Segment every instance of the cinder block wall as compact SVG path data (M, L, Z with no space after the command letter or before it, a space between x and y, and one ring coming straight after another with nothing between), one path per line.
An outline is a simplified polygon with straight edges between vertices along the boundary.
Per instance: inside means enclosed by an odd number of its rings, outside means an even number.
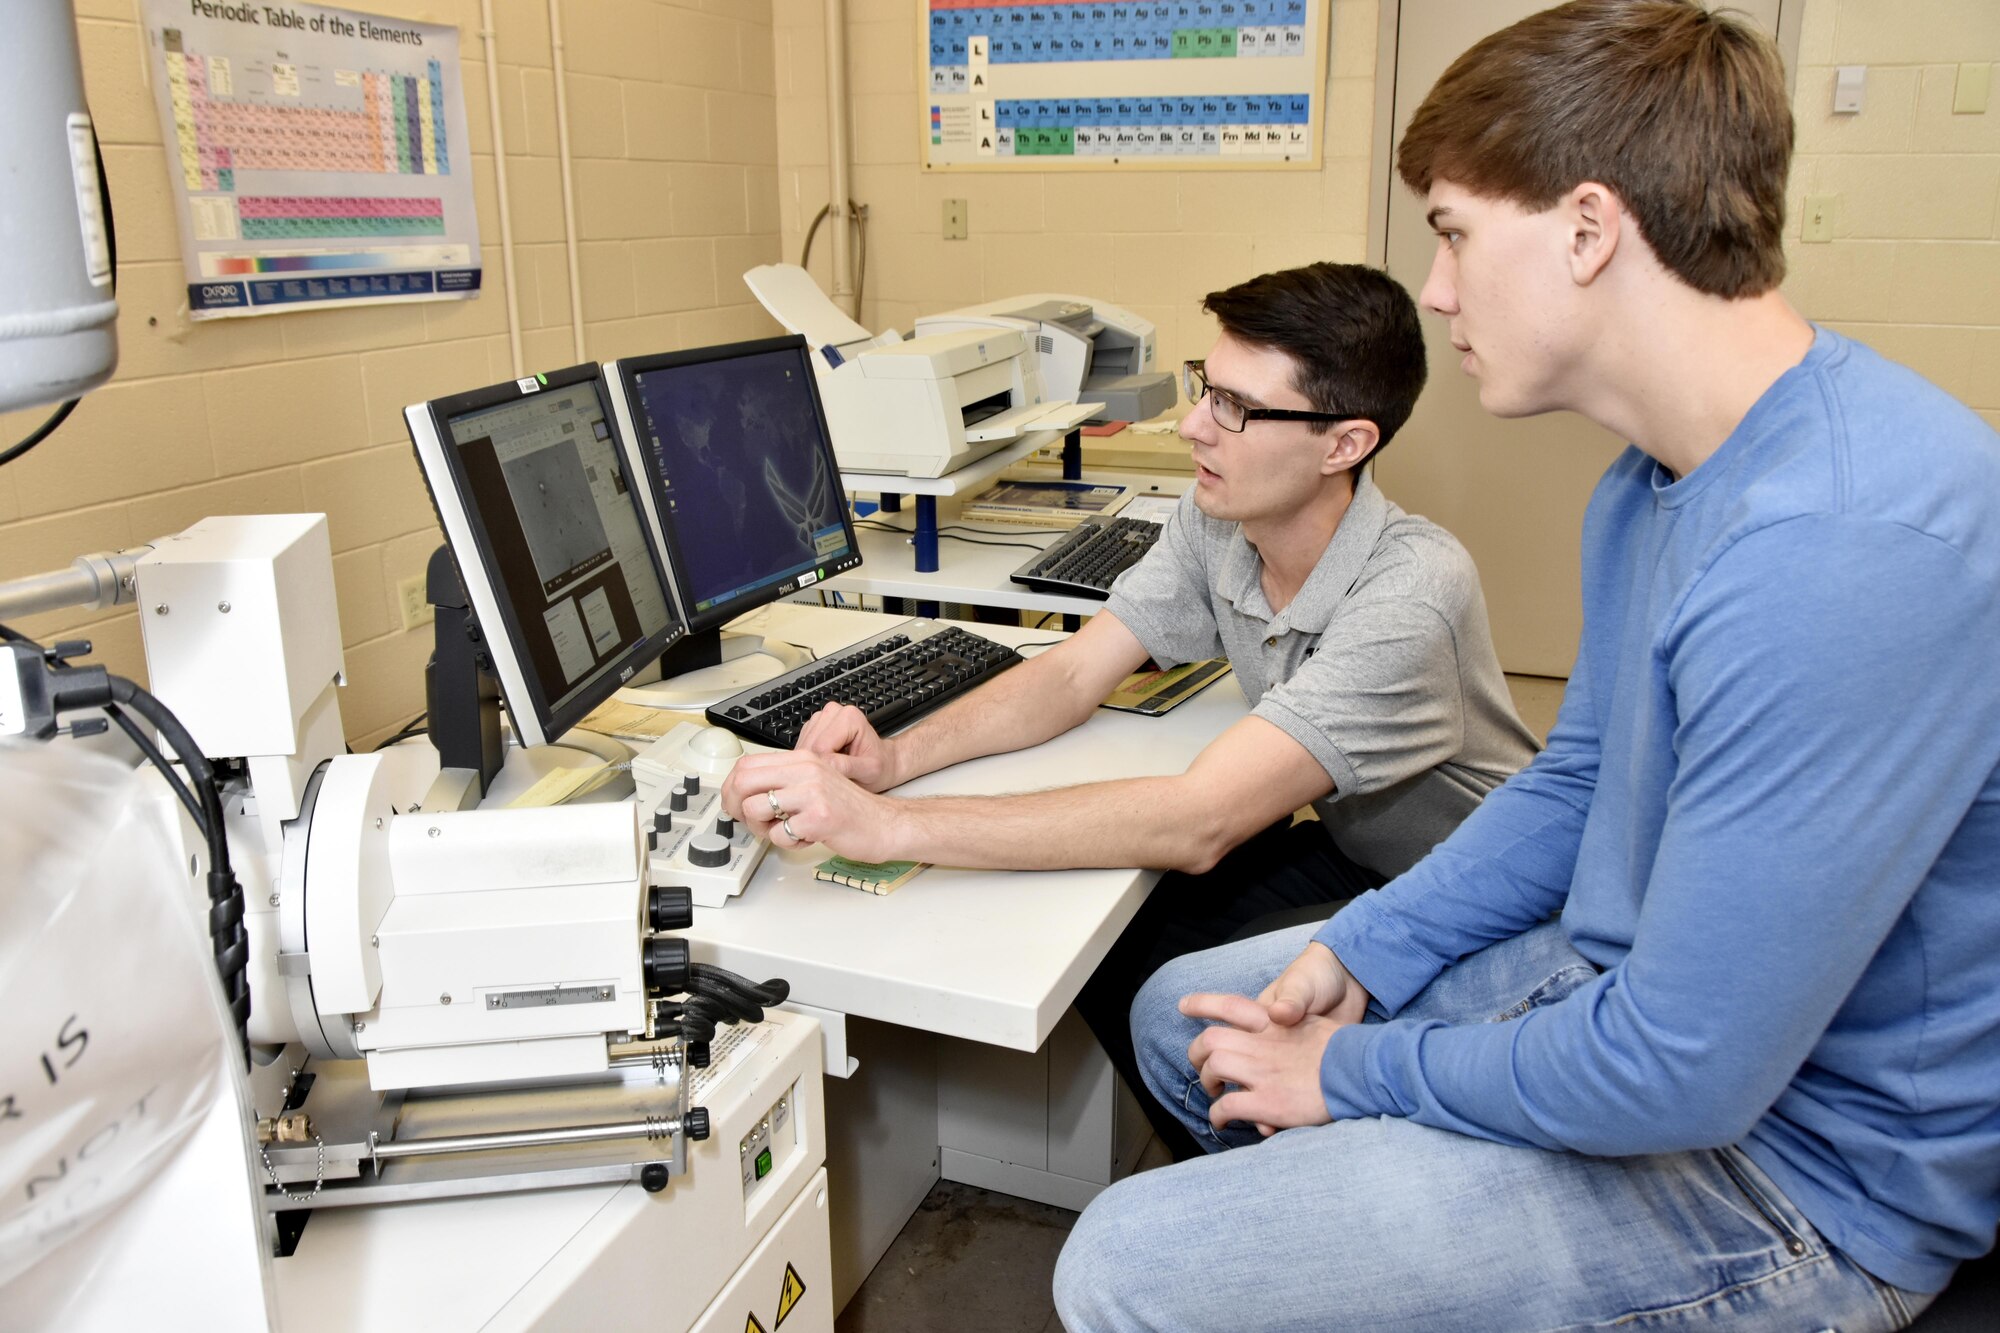
M65 426L27 457L0 470L0 579L64 566L75 556L171 533L210 513L325 511L329 516L348 673L342 716L356 746L388 733L423 708L421 672L431 631L403 632L394 586L421 571L440 539L400 415L405 403L511 378L478 0L368 0L363 9L459 27L472 170L478 195L486 293L474 300L189 322L164 150L143 59L137 0L78 0L86 85L114 196L119 249L120 367L113 383L87 397ZM780 253L774 51L769 0L566 0L563 10L587 356L597 359L778 333L741 285L739 273ZM501 97L528 369L557 368L573 361L549 24L545 0L494 0ZM89 636L117 672L145 678L137 616L124 612L37 615L17 627L35 636ZM0 415L0 441L13 444L46 413Z
M477 0L370 0L380 13L458 26L489 287L478 301L188 322L163 151L141 58L136 0L77 0L87 82L116 202L120 249L121 369L48 443L0 473L0 579L66 565L73 556L166 534L210 513L323 510L330 515L349 675L343 715L357 745L387 733L419 710L428 631L403 632L393 592L440 541L398 414L404 403L495 381L509 374ZM1324 167L1317 172L924 174L917 163L917 0L849 0L856 198L872 208L865 323L908 328L918 313L1036 289L1080 291L1133 307L1159 325L1163 361L1202 354L1214 330L1195 305L1204 292L1273 267L1364 257L1378 0L1334 0ZM588 357L605 358L777 332L739 282L745 267L798 255L805 227L827 197L820 0L571 0L564 6ZM1801 149L1792 187L1790 295L1802 310L1905 361L2000 424L2000 104L1979 117L1950 113L1957 62L2000 59L2000 9L1986 0L1806 0L1796 104ZM529 367L572 362L546 0L495 0L503 110ZM36 616L19 627L38 636L88 635L117 671L144 678L136 616L126 613ZM1830 114L1833 67L1869 65L1868 108L1857 118ZM1833 242L1799 240L1804 196L1839 195ZM941 199L970 200L971 239L940 239ZM0 416L0 443L20 438L43 414ZM813 268L826 280L824 241Z
M1799 143L1791 187L1788 295L1803 312L1911 366L2000 426L2000 87L1984 115L1952 113L1958 63L2000 61L2000 7L1989 0L1930 0L1908 5L1869 0L1808 0L1801 39L1794 111ZM1864 111L1855 116L1831 112L1835 69L1844 65L1867 65ZM1810 195L1837 195L1832 241L1808 244L1800 240L1804 200Z

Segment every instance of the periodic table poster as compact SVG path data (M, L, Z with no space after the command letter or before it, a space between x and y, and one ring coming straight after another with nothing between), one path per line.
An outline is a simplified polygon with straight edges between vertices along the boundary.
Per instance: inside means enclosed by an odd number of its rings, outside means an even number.
M144 0L148 66L173 182L191 315L197 319L341 306L475 297L483 276L455 28L277 0Z
M1152 0L1148 3L1113 3L1106 0L918 0L927 43L921 86L923 159L927 170L1165 168L1185 170L1209 167L1316 168L1322 159L1321 110L1328 50L1328 0Z

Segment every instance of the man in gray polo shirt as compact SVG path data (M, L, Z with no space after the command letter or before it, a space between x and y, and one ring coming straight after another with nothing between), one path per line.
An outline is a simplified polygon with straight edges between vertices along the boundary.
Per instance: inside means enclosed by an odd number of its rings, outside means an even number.
M1080 998L1078 1007L1135 1089L1126 1011L1141 982L1169 958L1217 943L1270 912L1320 906L1374 886L1412 865L1533 754L1534 742L1515 714L1493 649L1475 566L1448 532L1391 504L1362 466L1406 421L1425 380L1424 349L1412 298L1388 276L1360 265L1320 264L1257 278L1204 299L1223 329L1208 358L1185 370L1192 409L1180 427L1191 445L1197 478L1151 552L1116 582L1106 607L1078 633L894 738L878 737L858 709L832 704L806 724L794 752L743 758L723 789L726 808L780 846L816 842L850 858L1013 868L1141 865L1169 870ZM1165 665L1222 655L1229 657L1253 711L1207 746L1185 773L1004 796L905 800L879 794L917 776L970 758L1032 746L1076 726L1147 657ZM1310 802L1321 818L1293 826L1291 813Z

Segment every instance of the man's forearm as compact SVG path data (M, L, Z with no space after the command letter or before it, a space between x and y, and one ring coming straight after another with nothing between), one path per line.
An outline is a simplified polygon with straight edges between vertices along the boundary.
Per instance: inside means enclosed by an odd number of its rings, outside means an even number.
M897 858L976 868L1046 869L1137 866L1159 869L1205 870L1242 838L1212 803L1190 800L1183 776L1117 780L1008 796L925 798L895 801L891 835Z
M1083 698L1060 654L1052 653L1030 659L985 683L891 741L896 765L896 785L972 758L1031 747L1074 728L1089 716L1099 700Z

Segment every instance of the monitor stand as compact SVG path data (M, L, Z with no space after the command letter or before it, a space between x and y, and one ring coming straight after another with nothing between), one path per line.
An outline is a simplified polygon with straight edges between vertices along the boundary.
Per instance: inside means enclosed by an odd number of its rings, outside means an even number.
M616 739L574 729L552 744L523 748L511 734L502 766L486 786L483 804L486 808L504 807L533 788L553 771L573 769L593 774L607 767L628 764L633 756L633 749ZM608 775L586 793L562 799L582 803L629 799L633 791L633 781L623 773Z
M432 555L427 572L427 596L434 609L434 648L425 670L429 738L440 755L441 777L424 799L426 809L466 809L482 802L502 806L524 793L550 772L564 768L600 768L630 760L632 750L614 739L574 729L552 744L525 749L502 720L500 688L476 636L467 631L476 624L447 547L440 546Z
M615 696L622 702L648 707L697 713L719 701L810 662L810 654L794 645L752 633L725 632L719 628L687 636L659 659L660 679L652 683L625 687Z

